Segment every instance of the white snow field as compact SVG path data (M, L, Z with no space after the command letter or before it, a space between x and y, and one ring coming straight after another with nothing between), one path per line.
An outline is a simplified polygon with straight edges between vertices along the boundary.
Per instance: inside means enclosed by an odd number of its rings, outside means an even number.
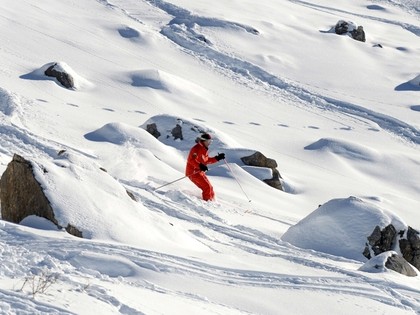
M43 218L30 215L17 225L0 219L0 314L300 314L420 314L420 277L408 277L381 267L386 257L377 257L369 262L362 254L367 238L376 226L420 229L420 0L335 1L217 0L79 0L59 1L1 0L0 5L0 173L4 172L15 153L30 161L61 226L71 223L83 232L84 238L74 237ZM216 191L216 201L203 202L200 190L184 176L186 158L199 131L210 132L214 138L209 155L225 152L226 160L209 166L208 176ZM277 162L285 191L274 189L261 180L271 177L271 170L245 166L241 158L258 151ZM340 19L365 29L366 43L334 33L334 26ZM74 76L75 89L69 90L43 72L54 63ZM182 125L183 139L174 140L169 131L177 124ZM157 139L144 129L155 122L162 135Z

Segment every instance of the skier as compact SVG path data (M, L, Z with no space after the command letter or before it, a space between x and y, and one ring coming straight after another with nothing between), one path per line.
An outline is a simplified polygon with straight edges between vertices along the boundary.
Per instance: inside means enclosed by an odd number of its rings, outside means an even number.
M220 153L213 157L208 157L208 150L209 146L212 142L211 135L207 133L203 133L201 136L196 139L196 143L191 149L188 156L187 161L186 169L185 173L192 182L202 190L202 197L205 201L209 201L214 200L214 192L213 187L209 181L205 173L208 169L207 165L215 163L225 158L225 153Z

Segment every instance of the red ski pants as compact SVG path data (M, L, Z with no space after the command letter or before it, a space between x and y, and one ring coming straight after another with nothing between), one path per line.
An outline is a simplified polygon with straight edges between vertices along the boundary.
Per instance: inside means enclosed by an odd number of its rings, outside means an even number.
M199 172L199 173L189 176L189 179L197 186L202 190L202 198L206 201L213 200L215 195L214 193L213 186L212 186L204 172Z

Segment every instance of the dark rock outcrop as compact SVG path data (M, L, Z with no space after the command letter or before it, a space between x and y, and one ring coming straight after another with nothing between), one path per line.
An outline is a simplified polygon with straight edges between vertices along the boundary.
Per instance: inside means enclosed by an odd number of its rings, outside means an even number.
M349 30L349 24L348 22L343 20L339 20L336 24L334 29L336 34L340 35L347 34Z
M19 224L23 219L29 216L34 215L48 219L55 224L59 229L63 228L58 223L55 217L54 212L48 199L45 195L41 186L36 179L33 172L33 166L31 162L16 154L8 165L0 180L1 216L3 220ZM69 224L66 228L67 232L78 237L82 237L82 233L75 227Z
M408 226L407 234L407 238L405 239L400 239L399 244L401 252L402 253L404 258L414 266L418 269L420 270L420 233L412 228Z
M365 32L364 31L363 26L357 26L352 22L341 20L339 20L336 24L334 28L335 33L339 35L350 35L354 40L365 42L366 40Z
M65 229L68 233L74 236L81 238L83 238L83 236L82 232L72 225L70 224L69 223Z
M381 253L392 250L395 243L395 237L397 233L396 229L393 225L389 225L382 230L377 225L372 233L368 238L368 241L375 256ZM366 258L370 259L371 258L369 253L369 257Z
M61 70L61 67L58 66L58 63L54 63L54 64L47 68L44 73L48 76L53 77L55 77L61 85L68 89L73 89L75 88L74 84L74 80L72 76L68 73Z
M379 226L376 226L374 230L370 236L367 237L368 241L364 250L363 255L369 259L382 253L392 250L400 251L403 259L415 267L420 271L420 239L419 232L410 227L408 227L407 231L397 231L394 226L391 224L381 230Z
M268 158L258 151L253 154L249 156L244 157L240 158L245 165L268 168L272 170L272 178L268 179L264 179L264 183L265 182L272 187L280 190L284 190L281 181L281 176L279 172L276 168L277 168L277 162L273 159Z
M132 194L134 193L126 189L126 192L127 194L132 200L137 202L137 200L134 194Z
M417 276L417 273L409 263L402 257L398 255L394 254L390 255L385 263L385 267L391 270L393 270L401 274L408 276L413 277Z
M363 26L358 26L357 29L353 30L351 33L352 38L358 41L365 42L366 40L365 33L363 29Z
M245 165L253 166L272 168L271 169L278 167L277 162L273 159L268 158L263 155L262 153L257 151L253 154L249 156L240 158Z
M32 164L19 155L15 154L12 161L8 165L6 170L1 177L0 184L1 189L0 196L2 207L2 219L19 224L26 216L34 215L48 219L57 225L58 224L54 217L54 213L49 201L44 194L40 185L34 177Z
M173 135L174 140L181 139L179 140L183 140L182 128L180 124L176 124L176 125L171 131L172 137Z
M159 138L161 135L162 134L158 131L156 123L151 123L153 124L148 124L146 127L146 131L148 132L156 138Z

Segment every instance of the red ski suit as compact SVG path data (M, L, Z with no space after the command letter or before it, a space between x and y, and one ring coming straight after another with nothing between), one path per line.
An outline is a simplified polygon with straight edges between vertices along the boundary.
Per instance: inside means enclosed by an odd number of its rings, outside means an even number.
M208 149L202 142L198 142L195 146L192 147L188 155L186 169L185 173L194 184L199 187L202 191L202 195L203 199L207 201L214 199L215 194L214 193L213 188L206 175L205 176L205 172L200 170L199 165L201 163L205 165L215 163L219 161L214 157L208 157Z

